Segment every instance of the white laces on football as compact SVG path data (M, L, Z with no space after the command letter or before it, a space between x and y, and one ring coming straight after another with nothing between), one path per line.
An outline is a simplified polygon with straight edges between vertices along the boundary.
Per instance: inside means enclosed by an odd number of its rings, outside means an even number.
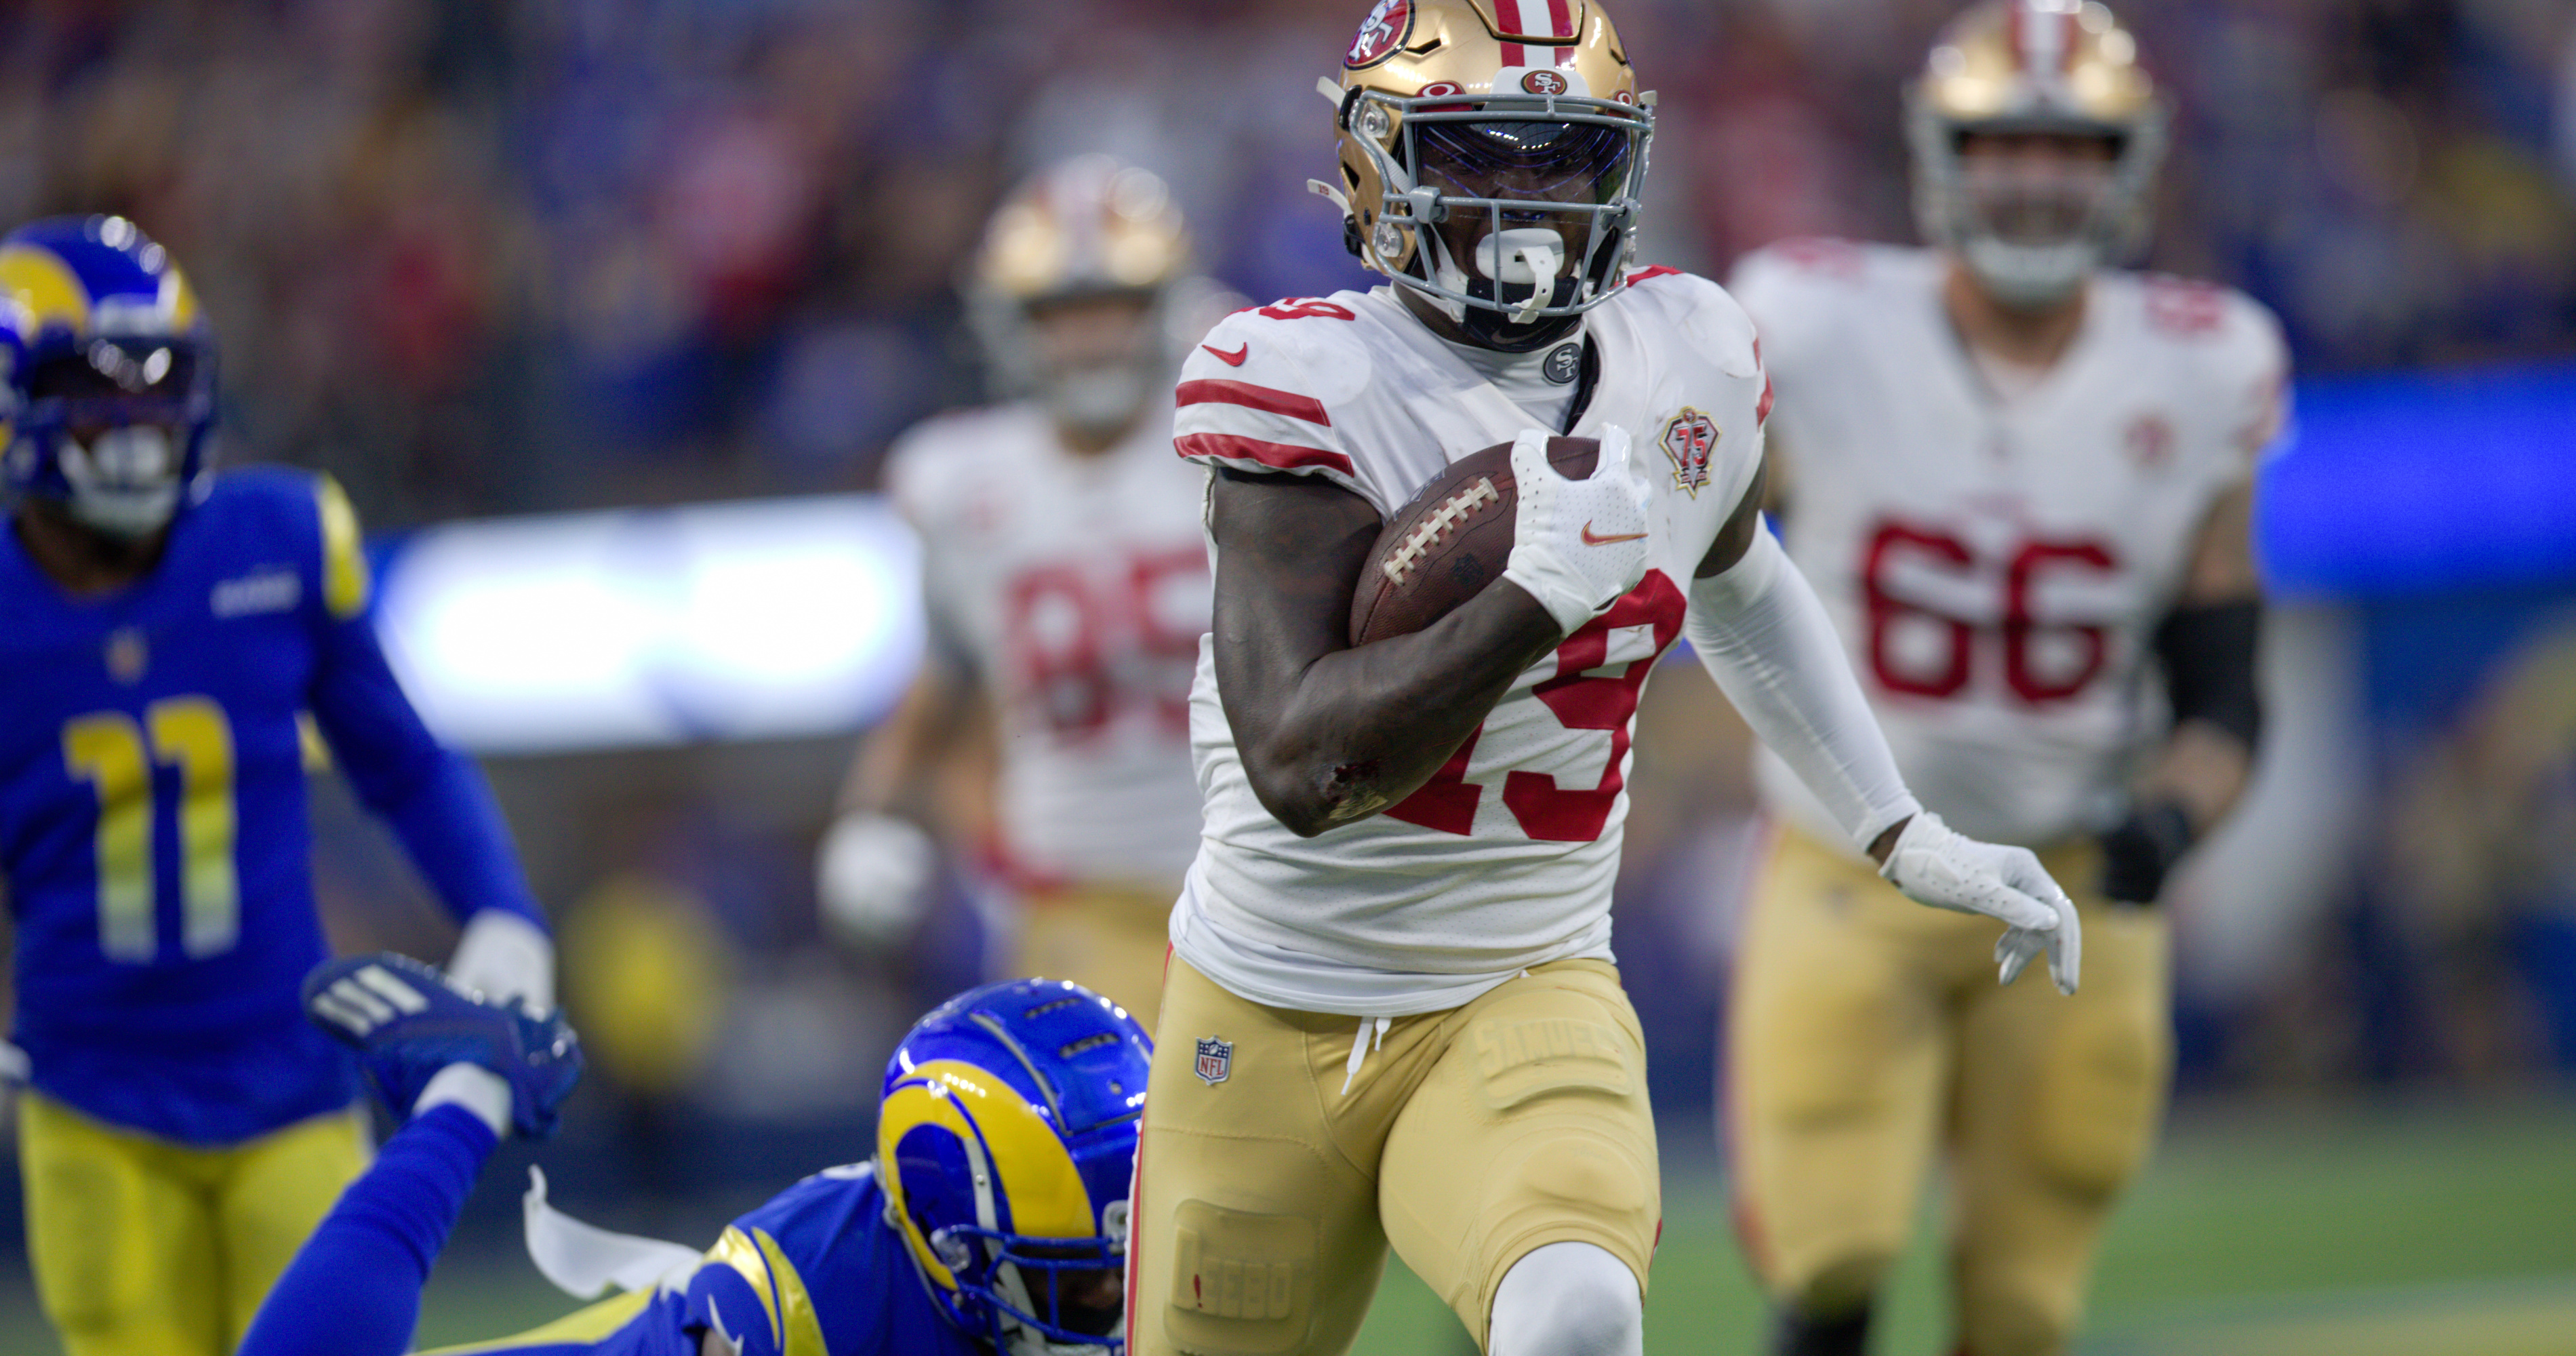
M1391 1025L1391 1017L1361 1018L1352 1049L1346 1065L1346 1078L1342 1090L1343 1096L1348 1094L1372 1047L1382 1048L1383 1037Z

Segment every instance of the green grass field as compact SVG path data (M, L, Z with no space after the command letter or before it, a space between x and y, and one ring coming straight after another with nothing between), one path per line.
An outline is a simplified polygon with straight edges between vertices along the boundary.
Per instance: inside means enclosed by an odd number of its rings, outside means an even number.
M2085 1356L2576 1356L2576 1102L2558 1100L2475 1107L2201 1112L2180 1124L2115 1224L2103 1261ZM1668 1221L1647 1320L1650 1353L1756 1353L1762 1317L1727 1233L1720 1184L1703 1174L1667 1182ZM500 1335L571 1309L516 1256L451 1257L432 1282L420 1336L424 1345ZM1358 1348L1369 1356L1450 1356L1470 1350L1458 1325L1410 1276L1393 1267ZM1901 1271L1877 1350L1884 1356L1939 1356L1948 1349L1930 1228ZM20 1275L0 1278L0 1356L56 1352Z

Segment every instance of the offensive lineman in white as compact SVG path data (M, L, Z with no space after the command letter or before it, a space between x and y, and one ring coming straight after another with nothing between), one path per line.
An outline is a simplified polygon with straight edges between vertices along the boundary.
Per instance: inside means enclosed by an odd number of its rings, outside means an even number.
M2248 533L2252 465L2280 425L2284 355L2272 318L2235 292L2100 267L2144 229L2163 116L2130 37L2101 5L2067 0L1985 0L1945 31L1908 99L1920 217L1937 250L1795 241L1748 257L1731 284L1760 327L1778 395L1771 456L1793 561L1817 587L1913 789L1966 833L2032 848L2077 897L2087 941L2085 988L2073 1000L1981 982L1979 931L1912 908L1877 881L1833 814L1777 756L1758 775L1783 831L1737 955L1728 1077L1738 1219L1751 1263L1778 1305L1777 1356L1860 1356L1873 1294L1906 1242L1933 1156L1950 1168L1959 1351L1974 1356L2041 1356L2064 1351L2078 1322L2099 1228L2151 1142L2169 1066L2166 928L2154 904L2168 868L2232 803L2245 781L2259 718L2252 677L2259 601ZM2151 660L2160 665L2173 723L2152 722L2140 690Z
M1684 634L1748 718L1832 807L1839 833L1918 900L2005 921L1994 955L2006 980L2043 952L2060 987L2076 987L2079 938L2072 907L2029 854L1952 834L1908 794L1813 593L1758 524L1766 384L1747 319L1716 285L1669 270L1625 271L1653 118L1599 0L1380 0L1355 37L1335 99L1349 240L1394 285L1232 315L1189 356L1178 393L1178 450L1206 468L1217 603L1191 702L1207 828L1178 905L1132 1208L1128 1334L1133 1353L1336 1353L1348 1349L1391 1243L1493 1354L1640 1353L1643 1291L1660 1217L1658 1169L1637 1024L1611 962L1609 912L1635 700L1655 657ZM1351 648L1346 631L1353 590L1382 522L1454 457L1512 441L1517 535L1504 577L1422 631ZM1549 429L1601 440L1601 463L1581 482L1555 474L1541 451Z
M891 452L890 493L920 537L932 646L923 671L897 712L859 750L820 858L819 897L839 931L864 944L892 939L917 918L935 871L936 851L919 820L944 817L955 849L987 855L1016 900L1016 943L1000 964L1011 974L1075 979L1153 1022L1170 901L1197 846L1199 794L1189 763L1187 693L1210 604L1198 474L1170 455L1173 332L1197 333L1213 315L1214 287L1188 275L1191 243L1165 184L1151 173L1095 154L1037 173L997 209L977 261L971 304L996 366L1030 398L927 420Z

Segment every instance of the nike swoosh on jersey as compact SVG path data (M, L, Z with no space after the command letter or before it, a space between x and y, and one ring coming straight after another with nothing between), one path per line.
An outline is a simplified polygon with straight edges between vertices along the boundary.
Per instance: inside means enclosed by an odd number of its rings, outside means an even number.
M1205 344L1200 345L1204 350L1231 366L1241 366L1248 357L1249 345L1246 341L1236 350L1230 353Z
M1580 532L1580 537L1584 544L1593 546L1604 545L1641 539L1647 536L1647 532L1604 536L1595 534L1592 530L1592 525L1588 520Z

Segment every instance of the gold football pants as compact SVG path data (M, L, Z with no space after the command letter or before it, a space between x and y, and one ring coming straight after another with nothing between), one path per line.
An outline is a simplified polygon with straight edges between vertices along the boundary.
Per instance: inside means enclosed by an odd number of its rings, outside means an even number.
M1014 976L1071 979L1125 1007L1150 1033L1155 1027L1164 958L1168 948L1168 920L1179 888L1138 884L1077 886L1022 896Z
M1961 1349L1970 1356L2036 1356L2063 1351L2078 1324L2098 1236L2119 1193L2148 1153L2169 1080L2168 935L2160 912L2113 906L2095 892L2100 859L2090 843L2042 854L2044 865L2078 903L2085 945L2079 994L2060 996L2037 961L2009 988L1996 985L1993 949L2000 923L1914 904L1882 880L1870 865L1785 829L1749 912L1736 963L1728 1036L1728 1108L1737 1224L1754 1271L1777 1302L1824 1314L1869 1298L1904 1248L1928 1170L1939 1154L1952 1185L1954 1270Z
M1355 1073L1350 1060L1364 1019L1268 1008L1230 993L1175 957L1169 965L1137 1168L1129 1302L1131 1356L1337 1356L1349 1349L1376 1289L1389 1243L1484 1345L1495 1287L1516 1260L1548 1242L1590 1241L1623 1260L1644 1289L1661 1216L1657 1156L1638 1022L1610 964L1580 960L1538 966L1458 1008L1367 1025L1371 1041Z
M367 1122L356 1108L308 1119L238 1145L206 1149L173 1143L97 1121L30 1089L19 1095L20 1150L31 1260L43 1309L61 1334L67 1356L222 1356L235 1350L264 1296L298 1248L370 1157Z

